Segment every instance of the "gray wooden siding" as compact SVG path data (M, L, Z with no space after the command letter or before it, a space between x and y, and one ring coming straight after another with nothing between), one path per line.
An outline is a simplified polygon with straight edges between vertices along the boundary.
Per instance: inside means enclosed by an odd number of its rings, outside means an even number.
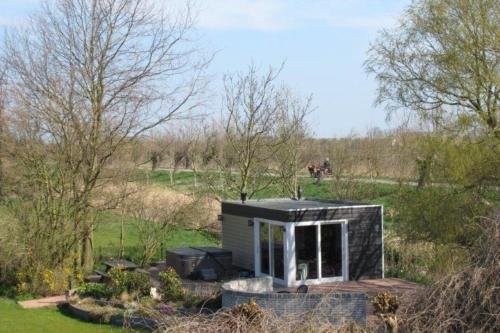
M345 215L348 220L349 254L349 271L351 280L381 278L383 277L383 263L382 224L381 207L376 207L349 211L349 213Z
M293 211L290 217L292 221L295 217L300 220L327 220L348 219L349 264L349 280L383 278L382 218L382 206L359 207L339 208L330 210L310 211L302 212L300 218Z
M248 225L248 217L237 216L228 214L223 214L222 229L222 238L223 248L231 251L232 255L233 265L253 271L254 269L254 234L253 227Z

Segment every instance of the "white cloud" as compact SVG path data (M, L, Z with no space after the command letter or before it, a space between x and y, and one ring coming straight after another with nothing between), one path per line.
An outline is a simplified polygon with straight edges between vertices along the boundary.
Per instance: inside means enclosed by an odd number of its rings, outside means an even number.
M198 12L198 26L205 29L224 30L243 29L247 30L270 31L288 30L300 27L314 25L323 25L335 28L364 29L378 29L393 24L399 11L406 1L370 0L167 0L150 0L162 6L177 10L182 9L188 1L194 2L195 8ZM39 4L42 0L1 0L0 7L4 6L11 7L21 4L28 8ZM0 26L15 25L19 23L19 18L0 15Z
M346 17L332 17L327 20L329 26L334 27L342 28L363 29L378 29L389 26L395 23L396 19L390 16L380 16L368 17L358 16L360 17L352 16Z
M199 26L211 29L238 29L261 30L282 30L291 28L293 24L287 15L289 9L285 2L278 0L234 0L230 1L222 0L209 0L200 5Z
M295 0L201 0L197 2L199 10L198 24L201 28L226 30L233 29L261 30L265 31L280 30L286 30L312 24L329 26L337 28L364 29L378 29L393 24L401 5L397 4L388 5L385 1L351 0L317 0L313 1Z

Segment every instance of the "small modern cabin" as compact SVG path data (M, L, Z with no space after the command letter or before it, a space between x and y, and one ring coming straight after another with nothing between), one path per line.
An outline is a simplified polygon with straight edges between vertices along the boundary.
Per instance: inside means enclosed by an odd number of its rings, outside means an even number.
M340 281L382 278L384 274L383 243L383 209L381 205L364 204L346 201L272 199L268 200L250 200L245 202L229 201L222 202L222 232L223 248L232 252L233 266L254 272L256 276L271 276L275 284L290 287L304 284L317 284Z

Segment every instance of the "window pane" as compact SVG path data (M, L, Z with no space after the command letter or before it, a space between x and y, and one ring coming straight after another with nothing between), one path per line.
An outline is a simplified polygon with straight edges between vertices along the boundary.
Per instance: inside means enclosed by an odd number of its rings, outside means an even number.
M269 274L269 225L264 223L260 223L260 244L261 266L261 272L265 274Z
M301 268L307 269L307 279L314 279L318 278L317 265L318 264L317 257L317 226L302 226L295 228L296 261L296 279L301 281Z
M284 279L284 241L283 232L280 226L272 225L272 247L273 269L273 276L277 278Z
M325 224L321 226L321 247L322 269L322 277L338 277L342 276L342 228L341 224Z

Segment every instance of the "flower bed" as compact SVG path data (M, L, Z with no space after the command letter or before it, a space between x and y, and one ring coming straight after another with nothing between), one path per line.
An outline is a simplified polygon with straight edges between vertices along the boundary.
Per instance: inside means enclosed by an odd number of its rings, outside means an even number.
M142 316L127 315L125 310L108 305L104 306L93 304L92 305L86 304L68 303L63 304L63 310L73 316L81 320L91 322L103 324L109 324L121 327L129 327L135 329L154 329L157 325L155 321L149 318Z

